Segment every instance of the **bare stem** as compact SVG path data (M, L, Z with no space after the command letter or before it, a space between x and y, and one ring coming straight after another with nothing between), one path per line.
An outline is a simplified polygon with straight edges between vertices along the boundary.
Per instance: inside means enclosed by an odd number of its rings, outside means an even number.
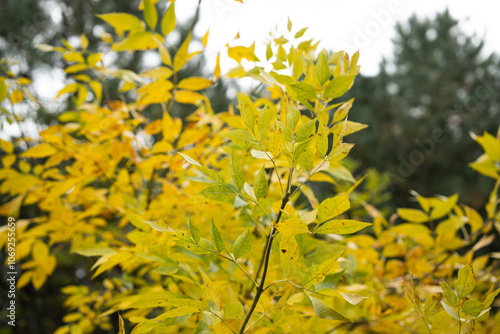
M282 200L279 212L278 212L273 225L269 234L266 245L263 255L263 271L261 279L251 306L243 323L240 329L239 334L245 333L245 329L248 323L251 318L254 311L262 294L265 290L265 282L268 270L271 251L272 245L275 235L276 230L275 226L279 221L281 217L283 211L290 197L291 180L293 171L291 169L289 177L287 189Z

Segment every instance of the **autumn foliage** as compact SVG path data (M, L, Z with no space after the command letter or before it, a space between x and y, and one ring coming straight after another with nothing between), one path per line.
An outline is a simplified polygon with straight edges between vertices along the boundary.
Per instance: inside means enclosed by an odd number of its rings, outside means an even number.
M0 214L17 218L16 259L23 269L16 286L20 289L30 284L36 289L41 289L57 268L56 252L93 258L92 277L99 289L75 285L62 287L68 313L57 333L89 333L116 328L123 333L492 333L500 330L498 307L498 253L483 252L500 230L499 198L500 134L474 137L486 153L469 166L496 182L483 215L459 201L458 195L429 197L413 194L421 209L401 208L391 217L384 217L373 204L361 202L366 216L355 216L350 210L364 177L355 179L344 162L354 144L348 143L349 135L367 126L348 120L355 99L343 100L359 72L358 53L317 51L318 42L303 39L304 29L296 31L288 22L288 35L270 37L264 58L255 55L255 46L242 46L236 39L219 54L214 72L207 77L178 78L179 72L204 50L192 51L191 32L173 55L163 42L175 27L175 2L171 2L165 14L158 15L156 1L143 0L143 19L123 12L98 15L115 35L103 34L109 53L157 51L163 65L141 73L104 66L102 52L89 51L87 38L82 34L79 45L39 46L43 51L60 53L67 64L68 83L57 95L71 97L75 108L60 115L57 123L40 132L38 141L23 136L14 142L1 141L0 192L4 201ZM238 93L237 104L226 111L213 110L206 93L221 76L220 57L231 59L235 67L223 76L236 79L250 77L266 86L265 94L257 96ZM0 106L14 119L16 105L36 103L28 79L9 74L0 79ZM106 81L119 80L121 99L109 100ZM172 115L172 110L187 103L197 109L183 120ZM314 184L327 183L333 191L326 199ZM152 119L148 112L152 106L162 107L162 118ZM1 228L0 245L7 248L7 228ZM204 46L209 42L209 32L201 39Z

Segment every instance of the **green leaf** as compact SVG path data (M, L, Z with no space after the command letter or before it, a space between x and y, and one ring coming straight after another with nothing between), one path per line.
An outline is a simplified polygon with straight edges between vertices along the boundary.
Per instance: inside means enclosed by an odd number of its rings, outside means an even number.
M350 203L348 195L342 195L338 196L324 200L320 205L319 204L317 217L318 219L318 223L321 223L338 215L346 211L350 208Z
M264 166L263 166L256 176L254 180L253 187L257 199L262 198L266 196L268 191L268 184L265 170Z
M230 163L231 177L240 192L243 187L245 182L245 178L244 175L236 158L233 151L231 151L230 159Z
M316 66L316 73L321 85L322 85L329 80L331 74L330 71L328 63L326 51L322 50L319 55Z
M219 253L225 250L226 248L225 244L220 235L219 231L214 223L213 219L212 217L210 229L210 234L214 242L218 253Z
M423 223L428 221L429 217L422 211L417 209L405 208L398 208L397 211L398 215L403 219L407 221L418 223Z
M354 233L368 226L372 225L371 223L367 223L361 222L354 220L332 220L325 223L315 230L314 233L331 234L349 234Z
M317 97L316 93L313 86L304 82L301 82L297 83L291 84L287 87L290 87L296 94L298 98L308 100L316 99Z
M443 292L443 295L448 303L450 303L453 307L457 308L458 304L457 297L455 293L451 288L446 282L440 282Z
M191 235L193 239L196 244L199 244L200 240L200 237L198 229L192 223L190 217L188 217L187 220L187 224L190 231Z
M167 10L162 19L161 24L161 30L163 35L166 36L171 32L174 30L176 24L175 9L175 2L170 2L170 5Z
M158 18L157 10L155 5L153 4L151 0L143 0L144 8L144 16L146 23L150 29L154 31L156 27Z
M228 305L227 305L224 311L224 318L227 319L242 319L244 316L244 310L243 305L239 302L234 302Z
M343 253L343 251L338 253L329 259L318 265L314 265L308 269L303 280L302 284L304 287L321 282L326 276L334 265L338 259Z
M239 146L246 149L251 147L257 143L254 138L248 130L239 129L235 129L227 132L226 135L232 141Z
M206 198L214 200L223 202L227 202L233 199L237 194L234 190L227 185L218 184L216 185L212 185L202 190L199 194L205 196Z
M247 255L251 252L251 238L250 234L248 230L247 230L241 234L236 240L233 246L233 252L235 259L237 259L243 257Z
M350 89L355 79L355 75L345 75L343 76L338 76L333 79L326 87L323 96L325 98L332 99L340 97Z
M239 107L242 119L244 123L249 129L253 134L254 131L255 121L256 109L253 103L249 97L244 94L238 94L238 97Z
M468 264L460 269L458 273L458 278L454 282L458 297L460 299L467 297L474 289L476 283L476 279L473 270L472 265Z
M465 313L474 317L478 317L485 308L484 304L476 300L466 300L463 305L461 311Z
M174 57L173 66L174 72L178 72L186 63L188 59L188 49L191 39L191 34L190 32L179 48L176 53Z
M320 318L323 319L335 320L342 321L348 321L352 322L353 321L345 317L319 300L312 297L308 295L309 298L311 302L316 315Z
M295 139L296 142L301 142L307 140L314 132L316 124L316 119L314 119L307 122L300 127L297 132Z
M298 122L299 122L301 116L300 112L295 106L292 102L291 104L290 102L287 115L287 124L290 129L291 129L292 133L294 132Z

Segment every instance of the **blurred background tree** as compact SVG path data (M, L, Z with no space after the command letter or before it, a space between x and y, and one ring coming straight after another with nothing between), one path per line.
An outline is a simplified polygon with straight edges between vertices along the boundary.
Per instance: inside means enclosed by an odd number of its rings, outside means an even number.
M373 167L389 173L392 178L394 206L406 206L410 188L425 196L437 194L450 195L458 192L462 201L476 208L486 201L491 184L466 166L480 155L479 146L470 138L469 131L482 135L484 130L495 134L500 112L499 108L500 96L494 92L500 78L498 57L494 54L484 56L482 40L476 36L468 36L460 28L459 23L447 10L431 19L412 17L406 22L397 24L393 56L382 61L379 74L372 77L359 77L350 93L356 97L355 108L352 113L352 120L369 124L369 128L353 136L353 140L358 144L351 155L362 162L362 169Z

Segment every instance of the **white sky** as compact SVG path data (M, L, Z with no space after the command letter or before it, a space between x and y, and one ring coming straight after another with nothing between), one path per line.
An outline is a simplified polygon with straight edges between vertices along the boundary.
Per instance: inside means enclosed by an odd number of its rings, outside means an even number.
M359 48L361 54L360 61L362 74L373 75L377 73L382 56L390 57L392 50L391 39L394 35L394 26L397 21L404 22L414 13L421 17L434 17L437 12L441 12L448 7L452 16L460 21L460 28L469 34L475 33L486 38L486 51L500 51L496 36L500 31L500 21L498 17L498 7L495 0L477 0L473 1L457 0L372 0L350 1L328 0L243 0L244 4L231 0L202 0L201 20L195 31L202 35L210 27L208 52L214 54L220 50L240 32L242 45L250 44L254 41L264 41L270 32L278 25L278 32L285 33L287 20L289 16L293 24L292 33L304 27L309 27L305 37L313 38L322 41L321 47L336 51L343 49L351 54ZM198 0L182 0L176 2L177 17L182 20L191 17Z

